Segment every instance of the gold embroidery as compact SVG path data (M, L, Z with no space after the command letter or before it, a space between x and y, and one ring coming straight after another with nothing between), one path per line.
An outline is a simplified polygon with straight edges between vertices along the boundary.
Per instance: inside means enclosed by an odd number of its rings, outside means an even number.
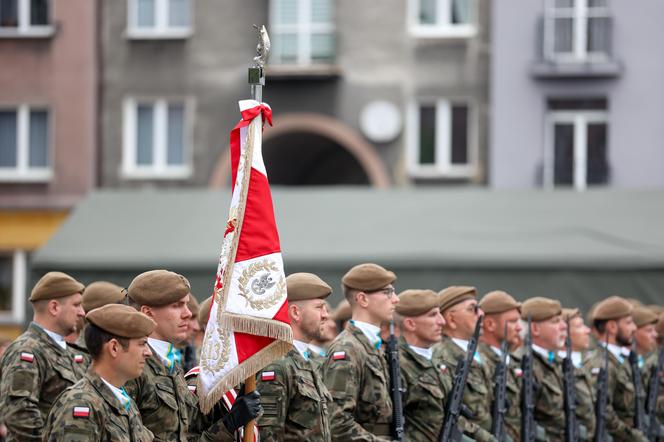
M214 372L219 370L225 366L229 359L230 350L231 346L229 342L230 336L229 331L221 329L212 326L207 328L204 342L204 346L201 353L201 366L210 371ZM211 335L216 332L216 336Z

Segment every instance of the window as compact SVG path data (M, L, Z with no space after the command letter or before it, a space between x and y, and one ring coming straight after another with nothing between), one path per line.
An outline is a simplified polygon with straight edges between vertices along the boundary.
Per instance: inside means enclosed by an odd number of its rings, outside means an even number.
M474 6L475 2L472 0L409 0L409 16L411 32L418 37L470 37L475 35L475 27L473 23Z
M191 4L189 0L128 0L128 34L129 38L143 39L162 39L175 38L173 39L185 38L191 35Z
M189 162L190 127L188 106L185 101L172 99L146 100L126 99L124 109L124 129L123 172L125 176L130 178L181 179L189 177L191 173Z
M45 37L54 34L54 28L51 24L50 13L50 1L46 0L0 0L0 37L4 36L19 37Z
M24 105L17 108L0 108L0 181L45 181L51 178L52 173L50 167L49 151L50 139L50 129L49 114L46 109Z
M297 65L333 64L335 56L335 41L333 19L333 0L271 0L270 14L272 53L269 61L274 64Z
M608 117L605 99L591 99L589 100L550 100L548 117L544 176L545 186L550 187L566 186L573 187L578 190L585 190L588 186L608 184L609 175L608 152L607 153Z
M471 136L471 128L473 120L471 106L465 102L453 102L446 100L423 102L412 105L409 114L409 123L408 162L411 175L423 178L434 178L438 177L461 178L471 177L475 172L474 161L474 140Z
M25 315L26 283L27 272L26 259L26 253L22 250L16 250L12 252L0 254L0 322L23 323Z
M545 55L548 60L567 62L582 61L603 61L609 58L611 30L611 19L607 5L607 0L547 0L544 37L545 45Z

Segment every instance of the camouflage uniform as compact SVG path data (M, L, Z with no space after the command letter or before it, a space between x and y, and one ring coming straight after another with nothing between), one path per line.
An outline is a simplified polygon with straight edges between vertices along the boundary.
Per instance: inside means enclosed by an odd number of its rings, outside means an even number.
M138 409L132 400L128 410L124 406L98 375L89 372L73 386L68 388L56 400L47 420L43 438L44 442L79 440L92 441L133 441L142 442L152 441L153 433L143 425ZM74 417L74 407L87 407L87 416Z
M630 376L629 363L623 358L618 359L609 350L608 355L608 398L605 418L607 431L613 438L614 442L629 441L646 441L645 436L640 431L633 429L631 420L625 421L622 417L626 411L625 407L629 408L628 403L633 405L634 395L634 388ZM592 375L593 391L596 391L597 378L600 368L604 368L604 348L599 348L589 353L584 365ZM623 366L627 364L627 369Z
M515 441L520 440L521 418L520 400L521 400L520 384L519 380L521 371L520 366L520 360L517 356L510 354L508 360L506 382L506 412L504 418L504 424L506 433ZM493 381L494 379L496 366L500 363L500 356L486 343L480 342L478 346L478 350L488 373L492 381L491 388L495 387Z
M533 377L536 384L535 395L535 420L546 432L546 441L562 441L564 437L565 426L564 405L564 396L563 379L560 359L559 359L554 352L552 361L533 349Z
M314 442L331 440L330 423L330 416L332 399L320 376L310 361L304 359L298 351L293 349L284 357L265 367L258 377L257 389L261 396L261 402L264 412L258 421L262 438L266 440L293 441L305 441Z
M651 374L651 370L657 366L658 358L658 352L655 351L646 356L644 366L642 370L642 377L644 384L644 392L647 398ZM660 425L664 424L664 374L660 372L658 394L656 404L656 415Z
M217 440L234 441L233 435L228 432L222 422L218 421L208 428L203 425L206 421L198 406L198 402L195 396L190 393L179 364L171 374L154 349L152 349L153 355L147 359L142 375L138 378L128 382L125 388L130 396L135 400L141 414L144 425L150 429L154 434L156 441L172 441Z
M71 386L84 376L89 360L87 355L68 345L66 351L61 347L38 325L31 323L26 331L8 347L0 363L0 421L4 422L8 429L7 441L22 440L40 440L45 420L56 398L62 391Z
M392 403L389 388L389 377L387 365L383 352L373 347L362 331L352 323L348 323L347 327L333 342L328 351L328 357L322 368L324 381L336 406L334 439L343 441L354 440L373 441L390 439L392 415Z
M463 402L473 415L467 419L479 427L478 431L472 435L478 441L492 440L493 438L490 433L491 425L492 381L478 351L479 363L476 357L471 364L464 392ZM444 336L442 341L433 347L433 361L444 369L447 376L453 377L457 367L458 359L466 357L466 352L457 345L451 338Z
M592 440L595 429L595 412L594 403L596 394L593 387L591 373L584 367L575 367L576 414L580 429L580 440ZM585 427L585 433L581 427L581 426Z

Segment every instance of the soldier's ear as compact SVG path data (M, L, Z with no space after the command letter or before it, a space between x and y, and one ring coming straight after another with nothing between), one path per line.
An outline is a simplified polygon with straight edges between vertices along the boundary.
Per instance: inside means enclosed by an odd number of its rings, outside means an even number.
M60 301L57 299L49 299L47 303L47 310L51 316L56 316L59 314L61 307Z
M144 305L140 307L140 312L146 315L152 319L154 316L153 312L150 306L148 306Z

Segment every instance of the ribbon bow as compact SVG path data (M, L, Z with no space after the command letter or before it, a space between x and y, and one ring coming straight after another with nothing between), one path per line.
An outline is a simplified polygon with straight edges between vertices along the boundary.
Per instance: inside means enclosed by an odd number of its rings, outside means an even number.
M268 104L260 103L253 107L245 110L241 112L242 119L246 121L251 121L260 114L262 118L263 123L267 122L272 127L272 111Z

